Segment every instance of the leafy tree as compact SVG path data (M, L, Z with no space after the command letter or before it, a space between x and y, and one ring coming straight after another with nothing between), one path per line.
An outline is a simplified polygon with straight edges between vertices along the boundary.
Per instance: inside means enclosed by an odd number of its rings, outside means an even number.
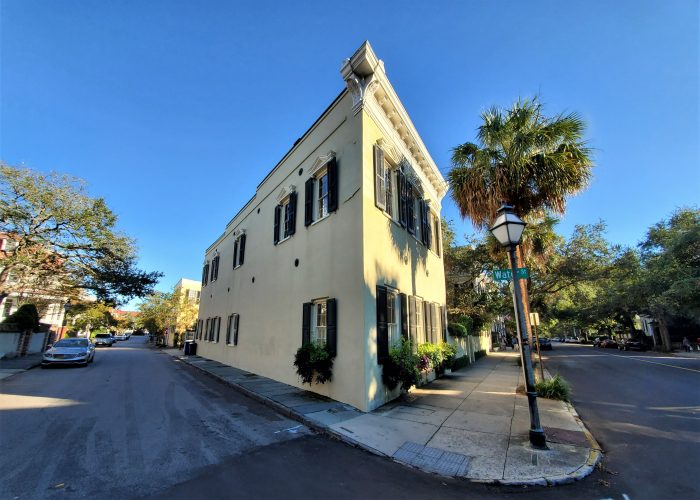
M100 302L81 302L76 304L72 304L67 313L67 323L69 331L73 333L78 332L93 332L106 330L116 325L116 321L112 316L110 310L110 305Z
M139 307L141 314L138 321L141 326L154 334L159 335L169 328L180 334L192 329L196 323L198 316L198 302L189 300L186 296L178 291L174 291L170 293L156 292L148 296Z
M60 297L77 299L83 291L90 291L101 300L129 299L149 293L162 273L146 272L137 268L134 241L115 230L117 218L101 198L92 198L87 195L83 181L54 173L47 175L28 169L19 169L0 162L0 231L18 245L12 251L3 252L0 270L0 300L11 293Z
M700 323L700 210L693 208L682 208L674 212L669 219L660 221L648 231L646 239L640 244L641 258L644 269L641 281L641 287L645 297L645 307L658 321L665 351L671 349L668 322L673 318L680 318L698 324Z

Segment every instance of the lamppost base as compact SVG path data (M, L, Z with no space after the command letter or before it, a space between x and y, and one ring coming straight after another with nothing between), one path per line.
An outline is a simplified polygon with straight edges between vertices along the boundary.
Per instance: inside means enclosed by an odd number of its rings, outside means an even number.
M529 434L529 439L532 446L536 448L543 449L547 449L545 432L541 429L530 429Z

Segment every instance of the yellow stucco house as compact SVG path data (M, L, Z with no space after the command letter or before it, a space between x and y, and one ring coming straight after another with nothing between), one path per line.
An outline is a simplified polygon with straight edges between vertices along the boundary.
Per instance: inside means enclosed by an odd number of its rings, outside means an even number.
M367 41L340 67L345 88L340 94L259 184L254 196L228 223L223 234L206 250L197 333L199 355L293 385L303 387L293 365L295 352L305 342L324 342L335 357L332 382L305 387L367 412L398 396L398 389L391 391L382 384L382 361L388 356L389 348L404 336L420 343L445 339L445 283L440 234L440 211L447 186L386 75L383 62L378 59Z

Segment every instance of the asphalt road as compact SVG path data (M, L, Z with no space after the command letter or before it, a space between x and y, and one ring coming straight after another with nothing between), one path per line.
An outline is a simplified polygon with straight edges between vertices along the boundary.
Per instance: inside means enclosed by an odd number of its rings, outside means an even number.
M573 390L573 403L583 420L605 450L603 468L597 480L609 483L610 496L620 498L623 493L634 499L663 499L700 498L700 358L677 357L655 353L594 348L589 345L563 344L553 343L554 349L546 353L545 366L553 373L559 373L570 382Z
M197 375L168 356L146 347L144 337L133 337L110 348L98 348L94 363L88 367L63 367L43 370L37 368L0 381L0 498L61 498L65 497L130 498L155 492L201 473L213 464L217 464L249 450L300 437L309 431L292 421L205 377Z
M44 370L35 369L0 381L0 498L163 498L172 499L279 498L448 499L479 498L582 499L620 498L625 491L635 498L668 498L667 493L653 497L627 485L636 479L621 468L617 477L600 470L579 483L554 487L503 487L477 484L426 474L314 433L163 353L145 346L145 339L134 337L128 341L98 350L95 363L91 367ZM554 349L552 364L560 363L565 371L568 357L577 355L576 348ZM644 455L632 458L646 465L653 459ZM609 368L617 371L621 360ZM584 389L575 387L578 398ZM574 362L574 372L582 366Z

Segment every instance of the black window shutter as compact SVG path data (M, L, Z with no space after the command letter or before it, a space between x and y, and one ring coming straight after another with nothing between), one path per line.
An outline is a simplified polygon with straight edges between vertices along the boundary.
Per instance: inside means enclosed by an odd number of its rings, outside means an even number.
M274 212L274 235L273 239L275 246L279 241L279 232L281 215L281 211L282 207L280 205L276 205Z
M403 171L399 169L397 172L397 181L399 193L399 222L402 227L406 227L407 223L407 205L406 194L407 185L405 175Z
M439 318L440 332L440 336L443 342L447 342L447 338L445 324L444 307L440 305L439 307L438 305Z
M389 346L387 320L387 291L385 287L381 286L377 286L376 312L377 314L377 351L378 363L382 364L389 359Z
M220 331L221 317L217 317L216 320L216 343L218 343L220 339Z
M208 270L208 265L206 265L203 267L202 276L202 284L205 285L207 284Z
M233 263L233 268L236 268L238 264L238 251L239 241L237 238L234 242L234 246Z
M244 260L245 250L246 238L246 234L242 234L240 238L239 255L239 264L243 266Z
M410 234L415 234L415 203L412 186L406 181L406 194L407 216L407 229Z
M404 292L399 294L400 300L401 327L400 325L402 338L410 341L409 335L408 328L408 303L407 296Z
M206 320L204 333L203 338L203 340L209 340L210 324L210 318L207 318Z
M226 337L226 343L228 346L231 342L231 337L232 319L233 315L229 315L227 320Z
M333 212L337 210L338 206L338 168L336 159L332 158L328 164L328 177L329 187L328 208L329 212Z
M313 221L313 207L314 185L314 178L309 178L305 183L305 226L309 226Z
M382 210L386 210L386 188L385 181L386 177L385 172L384 153L382 149L375 145L374 148L374 162L375 184L375 205Z
M288 236L295 234L296 220L297 195L296 192L291 192L289 200L289 218Z
M311 340L310 332L311 330L311 321L312 303L304 303L303 306L302 331L302 346L309 344Z
M439 257L442 255L441 228L441 222L438 216L434 219L435 227L436 251Z
M236 345L238 344L239 328L239 314L234 314L234 321L233 319L234 327L233 344Z
M425 214L426 228L426 244L428 248L432 248L432 240L433 236L432 227L432 215L430 211L429 204L426 200L424 203L426 215Z
M327 335L326 342L326 347L331 356L335 357L337 354L337 302L335 298L327 300L327 327L326 331Z

